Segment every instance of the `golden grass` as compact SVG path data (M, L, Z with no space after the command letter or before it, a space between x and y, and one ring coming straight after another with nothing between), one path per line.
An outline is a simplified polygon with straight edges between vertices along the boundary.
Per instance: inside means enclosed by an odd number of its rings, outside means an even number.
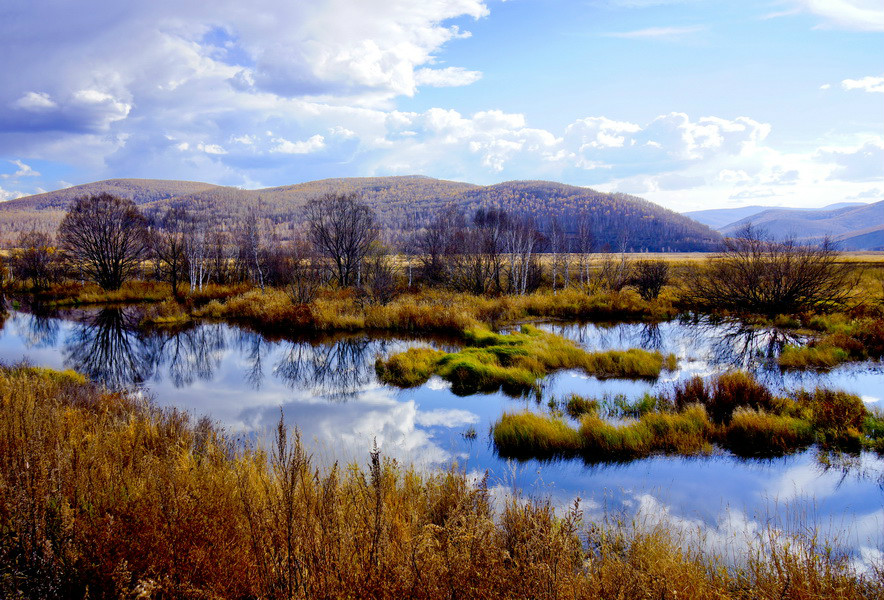
M589 462L631 460L654 454L692 455L710 452L714 443L742 457L769 457L794 452L816 443L825 448L854 451L864 447L884 451L884 417L878 413L871 413L859 397L845 392L818 388L812 391L798 391L789 398L778 397L746 375L738 372L723 375L707 383L698 379L690 380L675 390L674 398L646 395L633 402L620 397L603 402L572 397L566 405L566 412L580 422L579 430L562 420L557 403L550 403L554 414L542 415L531 413L507 414L492 426L492 436L501 455L519 457L580 454ZM600 409L618 421L607 420L600 413ZM576 443L574 436L579 431L580 439ZM561 442L543 441L548 438Z
M239 446L203 420L194 425L181 412L156 410L132 397L104 392L74 375L24 368L0 369L0 596L12 598L346 598L439 600L454 598L671 598L852 599L881 597L884 587L882 575L860 576L851 571L847 559L824 551L812 535L764 546L777 532L767 529L757 541L759 549L737 570L660 528L640 528L609 521L583 522L578 509L559 516L544 500L511 499L498 511L493 510L489 488L456 470L423 475L372 453L367 466L316 468L295 434L280 425L270 453Z

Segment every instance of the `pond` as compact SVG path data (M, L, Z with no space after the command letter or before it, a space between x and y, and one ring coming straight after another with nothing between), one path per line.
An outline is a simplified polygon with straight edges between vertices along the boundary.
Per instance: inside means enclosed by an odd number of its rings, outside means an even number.
M601 380L572 371L551 375L543 385L544 399L513 398L497 393L461 397L452 393L448 384L437 377L417 389L401 390L378 383L374 370L375 357L417 345L452 346L452 340L350 335L275 340L228 324L204 323L176 332L142 331L137 325L141 317L136 309L105 308L38 315L13 310L0 331L0 361L9 364L25 360L34 365L75 369L111 386L133 387L150 396L158 406L183 408L197 418L206 415L233 434L261 444L281 417L299 429L317 461L366 462L374 442L386 455L421 469L439 469L454 464L479 478L486 474L496 498L515 492L548 499L563 508L577 498L589 515L620 513L653 522L660 519L689 536L701 531L703 543L719 549L736 547L769 522L786 528L817 526L863 568L884 557L884 459L873 454L827 455L814 448L788 457L769 460L742 460L726 454L692 458L658 457L622 464L588 465L579 460L513 462L498 457L488 435L490 427L504 411L544 410L547 399L574 393L593 396L621 393L633 398L647 391L661 391L694 374L706 376L735 367L751 370L767 384L781 390L825 386L857 393L871 406L884 402L884 365L878 363L848 364L826 373L782 374L774 361L788 333L749 327L734 321L713 322L706 318L688 318L657 324L578 325L549 323L542 326L593 350L641 348L677 354L680 368L655 381Z

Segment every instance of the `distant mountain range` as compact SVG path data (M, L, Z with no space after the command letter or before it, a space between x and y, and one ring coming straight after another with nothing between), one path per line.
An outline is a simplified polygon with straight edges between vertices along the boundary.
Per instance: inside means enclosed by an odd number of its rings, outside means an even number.
M793 237L798 241L812 243L820 240L827 236L838 244L839 248L846 250L884 250L884 200L872 204L858 203L837 203L818 209L804 209L754 206L729 209L717 209L688 212L683 214L715 229L726 236L733 236L748 223L758 227L775 239Z
M262 218L266 230L271 229L280 240L290 239L303 222L303 206L310 199L328 193L356 192L375 210L382 225L393 239L401 239L425 225L446 206L453 204L468 215L480 208L496 208L532 218L541 229L548 228L553 219L559 219L567 231L574 233L580 215L589 215L596 249L697 251L718 249L722 237L705 225L640 198L623 194L608 194L585 188L544 181L516 181L487 186L415 176L328 179L287 186L254 190L183 181L121 179L102 181L0 203L0 235L8 243L20 232L35 229L54 232L68 204L75 198L104 191L133 200L148 214L161 212L173 206L180 206L217 219L222 227L232 228L252 211Z

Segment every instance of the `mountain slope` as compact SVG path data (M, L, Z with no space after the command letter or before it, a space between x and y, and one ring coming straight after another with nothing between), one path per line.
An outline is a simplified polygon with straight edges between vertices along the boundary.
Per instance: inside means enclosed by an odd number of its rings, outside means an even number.
M813 210L799 209L776 209L766 210L731 224L720 230L726 236L733 235L750 222L755 226L765 230L767 234L776 239L795 237L798 241L811 242L827 236L837 241L843 241L843 249L868 249L860 235L873 233L877 230L884 229L884 200L876 203L846 206L842 208ZM867 240L874 245L874 235Z
M712 228L720 231L737 222L747 219L755 219L756 215L769 210L791 210L810 211L819 210L828 211L848 207L856 207L866 205L859 202L843 202L833 204L817 209L806 209L802 208L790 209L786 207L773 207L756 205L725 209L710 209L684 212L683 215L702 223Z
M252 211L262 218L266 232L272 231L281 240L290 240L303 224L303 206L310 199L328 193L358 193L377 212L380 223L392 238L399 239L424 226L446 205L454 205L468 215L480 208L499 208L509 213L530 217L542 228L548 227L553 219L560 219L567 231L574 234L578 216L589 215L595 248L665 250L711 250L719 246L720 235L695 221L639 198L622 194L606 194L585 188L544 181L513 181L490 186L480 186L419 176L329 179L273 188L250 190L190 182L168 182L148 180L111 180L20 199L0 205L0 233L8 242L19 231L36 228L52 232L63 217L65 207L74 197L105 191L133 199L148 214L158 214L173 206L186 208L217 220L221 226L231 229Z

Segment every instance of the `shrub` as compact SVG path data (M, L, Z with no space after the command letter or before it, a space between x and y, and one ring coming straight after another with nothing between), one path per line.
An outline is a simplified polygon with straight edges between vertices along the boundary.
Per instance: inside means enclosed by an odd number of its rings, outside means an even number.
M856 448L861 444L863 430L868 412L862 399L855 395L840 391L817 388L813 392L801 391L795 395L796 402L809 410L811 423L820 443L839 447Z
M680 410L695 402L706 407L710 417L717 423L727 423L736 408L743 407L766 410L779 409L782 404L769 390L750 375L740 370L719 375L708 383L699 377L695 377L676 386L673 401L676 408Z
M732 452L740 456L776 456L802 449L813 441L813 429L810 423L801 419L785 416L771 414L762 410L740 407L734 413L723 435L724 445Z

